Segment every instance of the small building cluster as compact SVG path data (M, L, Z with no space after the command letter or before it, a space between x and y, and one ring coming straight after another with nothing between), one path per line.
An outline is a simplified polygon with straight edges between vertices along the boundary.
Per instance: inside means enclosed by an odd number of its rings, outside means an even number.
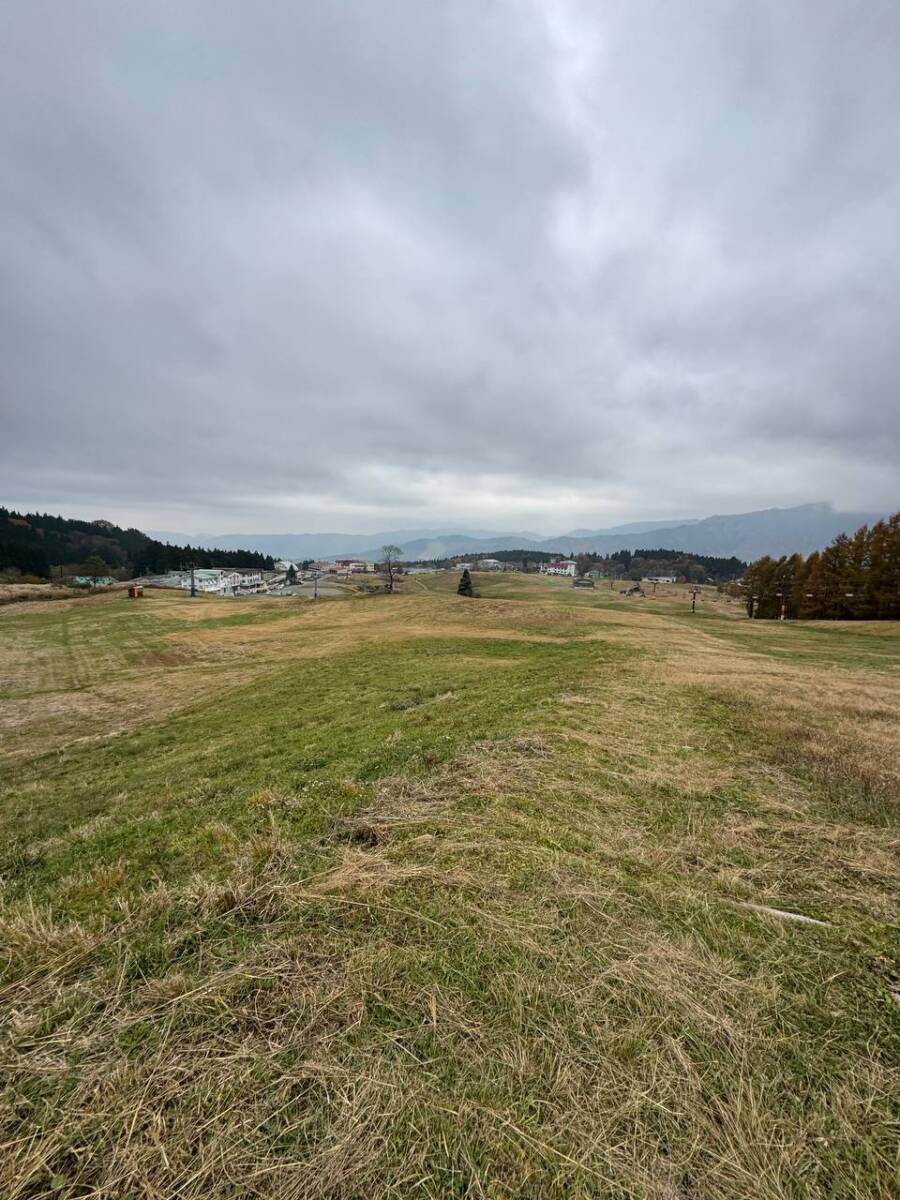
M286 572L292 569L298 574L304 569L327 574L360 574L373 573L375 569L375 563L369 561L352 558L339 558L332 560L325 560L307 563L305 568L302 562L283 559L276 561L275 566L279 572Z
M331 561L322 561L313 563L312 568L326 574L333 574L344 575L373 573L375 569L375 563L361 560L344 558Z
M93 576L75 575L70 577L68 581L71 586L76 587L110 587L118 581L112 576Z
M269 591L271 572L265 573L256 568L198 568L193 571L193 581L198 594L229 595L252 594ZM192 585L192 573L189 568L159 576L150 577L144 582L153 586L190 590Z
M462 570L467 569L471 571L514 571L519 569L520 564L513 561L503 561L493 558L478 558L468 561L455 558L450 560L454 569Z

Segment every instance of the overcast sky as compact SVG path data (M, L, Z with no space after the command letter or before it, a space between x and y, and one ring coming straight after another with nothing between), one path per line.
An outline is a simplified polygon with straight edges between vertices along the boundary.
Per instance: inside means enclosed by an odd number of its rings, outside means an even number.
M545 531L660 516L695 516L825 499L852 510L896 507L900 496L900 4L895 0L316 0L6 0L0 13L0 503L190 532L360 530L452 523Z

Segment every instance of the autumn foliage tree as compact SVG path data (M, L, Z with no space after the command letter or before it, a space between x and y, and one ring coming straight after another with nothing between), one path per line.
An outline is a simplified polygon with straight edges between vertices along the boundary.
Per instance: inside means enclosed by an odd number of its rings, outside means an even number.
M767 556L751 564L743 575L748 612L759 618L778 618L784 610L785 616L804 619L883 620L900 618L900 516L899 512L871 527L864 525L852 535L840 534L824 551L812 553L805 559L799 554L775 560Z

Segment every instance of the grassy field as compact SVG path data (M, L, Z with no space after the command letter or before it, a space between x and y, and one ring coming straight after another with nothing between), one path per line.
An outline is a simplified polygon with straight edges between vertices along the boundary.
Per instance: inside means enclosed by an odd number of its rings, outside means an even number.
M900 1007L897 952L900 626L747 622L737 606L706 593L693 616L683 590L627 601L615 591L575 592L563 581L506 574L476 577L479 600L457 598L455 575L407 579L400 594L323 601L194 599L170 593L13 605L0 609L0 1005L0 1195L6 1200L456 1197L506 1199L895 1197Z

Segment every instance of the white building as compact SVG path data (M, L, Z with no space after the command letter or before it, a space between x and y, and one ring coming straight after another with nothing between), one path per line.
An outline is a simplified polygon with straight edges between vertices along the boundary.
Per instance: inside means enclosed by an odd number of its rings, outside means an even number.
M240 569L201 568L194 571L194 582L197 592L205 594L232 595L267 590L267 585L263 579L262 572L257 569ZM183 571L172 577L173 583L169 586L176 586L186 590L191 589L191 571Z
M678 581L675 576L652 575L647 577L647 581L651 583L664 584L674 584Z
M374 563L363 560L348 558L340 558L335 560L335 565L348 573L367 573L374 572Z
M222 595L232 593L237 589L241 577L237 572L218 569L199 569L194 571L194 579L197 591L207 594L218 594ZM185 572L182 576L182 588L191 589L191 572Z
M540 567L541 573L558 576L574 576L576 572L576 565L574 561L570 560L560 560L543 564Z
M196 568L193 573L193 583L198 594L227 595L245 594L268 591L269 580L265 578L260 570L247 568ZM192 584L192 572L188 568L157 576L147 576L141 581L151 586L173 588L190 591Z

